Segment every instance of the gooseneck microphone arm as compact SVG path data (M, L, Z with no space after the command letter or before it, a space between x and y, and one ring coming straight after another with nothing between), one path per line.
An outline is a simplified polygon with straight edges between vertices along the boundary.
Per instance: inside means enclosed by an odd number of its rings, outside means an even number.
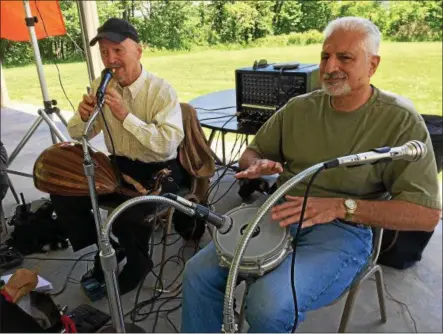
M200 213L202 209L198 205L187 200L179 196L172 194L166 194L163 196L157 196L151 195L136 197L126 201L117 207L109 216L101 228L99 235L100 243L100 254L101 262L104 273L110 309L113 324L117 332L124 331L125 325L116 276L117 262L115 251L110 242L110 234L111 228L114 222L123 212L131 207L141 203L154 203L167 204L192 217L201 217ZM229 217L217 214L208 210L207 218L209 223L213 224L221 233L227 233L230 229L232 225L232 221Z
M301 172L289 180L276 190L265 202L260 208L244 232L239 241L235 250L228 277L226 286L224 303L222 332L227 333L235 333L238 331L238 327L235 322L234 307L234 291L237 285L237 280L239 271L240 261L257 226L262 218L275 204L282 196L294 186L306 177L314 173L319 169L324 168L324 163L319 163Z
M426 146L422 143L418 141L411 141L400 147L376 149L368 153L358 154L335 159L330 161L319 163L305 170L294 176L278 188L265 202L258 211L249 224L239 241L235 250L227 280L224 303L222 332L227 333L236 333L239 329L235 322L234 307L234 291L237 285L240 262L252 235L263 216L274 206L276 202L293 187L307 177L322 169L346 166L354 166L384 161L385 162L400 159L410 161L416 161L424 157L427 153Z

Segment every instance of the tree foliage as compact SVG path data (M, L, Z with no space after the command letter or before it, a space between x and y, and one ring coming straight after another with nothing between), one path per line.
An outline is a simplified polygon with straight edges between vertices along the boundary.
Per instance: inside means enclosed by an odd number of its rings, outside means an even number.
M219 44L231 44L246 45L250 43L267 43L273 40L279 43L314 43L319 41L320 34L330 20L345 16L358 16L370 19L379 27L385 40L404 41L433 41L442 40L442 12L443 0L429 1L331 1L309 0L287 1L283 0L253 1L214 0L210 1L184 1L162 0L155 1L115 0L97 1L100 24L110 17L120 17L131 21L139 32L143 44L153 49L188 50L195 46L207 46ZM60 0L68 35L46 39L38 41L43 61L61 60L65 62L84 59L82 34L80 29L79 16L76 2L71 0ZM33 53L29 43L16 43L0 40L0 59L7 65L33 62Z

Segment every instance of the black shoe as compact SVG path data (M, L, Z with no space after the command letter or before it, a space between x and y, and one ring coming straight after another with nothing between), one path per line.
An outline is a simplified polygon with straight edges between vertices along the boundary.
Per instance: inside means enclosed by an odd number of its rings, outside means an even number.
M94 279L100 283L104 282L104 273L102 269L101 264L100 258L98 252L97 253L94 260L94 267L84 274L81 279L81 283L83 283L91 279ZM125 251L121 248L115 250L117 255L117 261L118 263L122 261L126 256Z
M118 277L118 282L120 295L123 295L135 289L139 284L146 276L149 271L147 267L146 270L140 270L140 267L135 270L128 266L126 264L122 271Z

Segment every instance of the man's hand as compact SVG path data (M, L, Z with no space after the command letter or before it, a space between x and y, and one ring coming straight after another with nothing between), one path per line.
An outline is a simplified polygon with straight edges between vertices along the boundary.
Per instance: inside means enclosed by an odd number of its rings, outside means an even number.
M110 88L106 90L105 97L105 103L110 109L114 116L121 121L125 121L124 120L128 114L123 104L122 98L121 97L117 92L115 89Z
M96 98L92 93L88 95L84 94L83 96L83 100L79 103L78 109L81 119L85 122L88 120L91 114L94 111L94 107L96 103Z
M302 225L302 228L309 227L318 224L327 223L336 219L345 217L345 210L342 198L328 198L308 197ZM272 207L272 219L280 221L280 226L285 227L291 224L297 223L299 220L303 202L303 197L295 197L287 195L285 197L288 202Z
M281 164L277 162L266 159L258 159L245 170L237 173L234 176L238 179L245 178L249 179L253 179L258 178L264 175L270 175L278 173L279 174L283 172L283 168Z

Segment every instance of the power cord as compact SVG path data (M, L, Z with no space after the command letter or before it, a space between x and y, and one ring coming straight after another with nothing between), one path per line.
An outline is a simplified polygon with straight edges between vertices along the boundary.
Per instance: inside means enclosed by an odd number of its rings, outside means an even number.
M73 279L70 276L72 273L77 264L85 257L92 254L96 253L96 251L91 252L81 255L78 259L76 259L74 264L71 267L71 268L66 276L66 278L62 286L58 291L52 293L48 293L52 296L56 296L61 294L62 293L63 293L67 286L68 282L69 282ZM65 260L60 260L63 261L67 261Z
M73 105L68 97L66 92L62 83L60 70L59 69L56 59L54 58L53 60L57 70L58 74L58 78L63 92L70 105L73 110L74 114L75 113L75 109ZM35 1L35 5L41 19L43 27L47 37L49 37L49 35L46 28L43 17L38 7L38 2L37 0L33 0Z
M210 120L219 119L229 117L231 117L232 120L232 115L223 115L225 116L220 116L207 118L199 119L200 123L201 121Z
M301 213L300 214L299 222L294 240L293 241L293 249L291 263L291 286L293 297L295 313L295 317L294 324L292 329L292 333L295 332L298 325L298 312L299 314L297 299L295 284L295 262L296 250L301 229L304 218L305 211L309 194L310 188L313 182L320 172L326 169L322 166L314 173L309 182L306 189L304 196Z
M215 111L228 109L232 108L236 108L236 106L225 106L227 107L222 107L210 109L198 107L193 107L198 110L209 111Z
M410 310L407 304L403 302L400 301L394 297L392 295L388 290L386 283L387 282L383 282L384 284L384 288L387 294L389 299L394 302L405 308L409 315L413 323L415 333L419 333L417 325L417 323ZM373 278L369 278L368 280L375 282L377 281Z

